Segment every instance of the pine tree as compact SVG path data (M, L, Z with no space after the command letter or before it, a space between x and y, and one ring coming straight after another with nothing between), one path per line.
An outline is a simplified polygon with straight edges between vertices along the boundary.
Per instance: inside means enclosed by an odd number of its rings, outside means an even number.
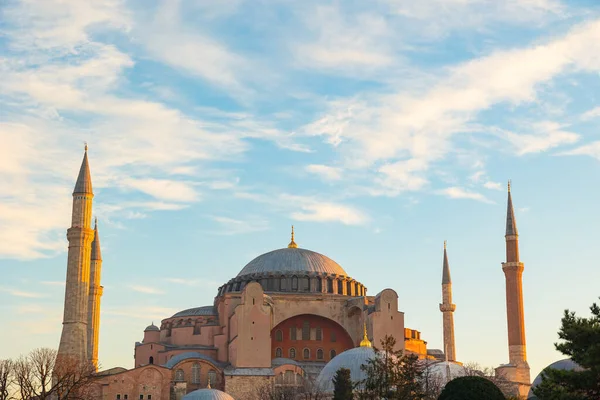
M340 368L336 373L333 379L334 391L333 400L353 400L353 385L351 379L351 371L346 368Z
M393 350L397 341L391 336L386 335L381 342L381 350L374 348L376 356L360 367L366 374L366 379L358 383L361 390L360 399L379 399L420 400L425 398L425 394L422 385L423 367L418 361L418 357L410 354L404 355L402 351Z
M558 334L563 342L555 344L555 348L579 365L581 369L569 371L548 368L542 372L542 383L532 390L540 400L573 400L596 399L600 398L600 308L595 302L590 308L592 314L590 318L577 317L573 311L565 310L562 320L562 325Z

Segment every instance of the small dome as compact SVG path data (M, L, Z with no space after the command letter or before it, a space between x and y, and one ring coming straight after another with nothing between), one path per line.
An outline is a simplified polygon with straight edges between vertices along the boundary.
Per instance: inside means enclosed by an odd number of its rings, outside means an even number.
M322 370L317 379L317 382L321 390L327 393L333 392L333 379L337 371L341 368L346 368L350 370L351 374L351 380L356 383L365 379L367 374L360 367L376 356L373 347L364 347L358 347L345 351L338 355L328 362Z
M181 400L236 400L228 394L218 390L214 389L200 389L191 392L185 395Z
M241 276L258 273L261 274L268 273L307 272L334 274L344 276L348 275L341 266L331 259L326 256L319 253L304 249L291 247L276 250L260 255L246 265L237 276Z
M144 332L151 331L160 331L160 330L157 326L152 323L152 324L146 327L144 331Z
M438 377L444 384L449 381L455 378L465 376L467 371L465 367L460 364L449 361L443 361L439 362L435 362L427 366L427 370L430 377Z
M580 371L584 369L581 366L568 358L566 359L560 360L553 363L543 369L550 368L560 370L567 370L569 371L571 370ZM532 389L536 387L541 383L543 370L537 376L532 383L531 388L532 388L529 393L529 399L538 399L533 393Z

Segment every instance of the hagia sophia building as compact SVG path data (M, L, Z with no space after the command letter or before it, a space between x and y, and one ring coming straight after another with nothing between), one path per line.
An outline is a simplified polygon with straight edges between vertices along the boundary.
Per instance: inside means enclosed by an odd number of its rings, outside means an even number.
M260 255L251 261L235 276L218 289L213 304L186 309L164 318L158 326L153 324L145 328L142 341L134 344L135 362L131 369L115 368L99 372L89 398L130 400L137 399L159 400L176 399L249 399L253 389L272 381L274 385L300 385L304 379L311 378L331 391L331 376L340 367L351 368L353 380L362 373L359 361L373 354L371 343L379 344L386 335L395 336L397 350L415 354L429 365L446 374L460 375L462 367L455 348L451 276L445 243L442 267L442 302L439 306L443 322L443 350L429 349L420 332L404 326L404 312L398 310L398 294L391 288L380 290L375 296L367 295L367 288L333 260L322 254L298 247L292 227L291 242L285 247ZM85 152L73 194L72 225L67 231L68 251L63 327L59 348L59 356L88 360L97 366L100 322L102 257L97 222L92 229L93 189L86 145ZM521 277L524 267L519 258L518 235L509 184L506 229L506 262L501 265L506 277L506 292L509 362L497 368L496 373L514 383L514 392L526 397L531 385L527 360Z

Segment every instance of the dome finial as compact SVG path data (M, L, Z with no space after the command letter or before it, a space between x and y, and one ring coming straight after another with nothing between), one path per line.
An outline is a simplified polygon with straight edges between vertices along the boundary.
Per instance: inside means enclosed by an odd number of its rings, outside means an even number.
M448 249L447 248L447 242L448 241L444 240L444 250Z
M364 334L363 339L360 343L360 347L372 347L372 345L368 338L367 333L366 323L364 323Z
M84 149L86 153L88 149L88 146L87 142L84 142Z
M289 243L288 248L296 248L299 246L295 243L294 238L294 227L292 224L291 235L291 242Z
M511 191L511 180L508 180L508 184L507 186L509 194Z

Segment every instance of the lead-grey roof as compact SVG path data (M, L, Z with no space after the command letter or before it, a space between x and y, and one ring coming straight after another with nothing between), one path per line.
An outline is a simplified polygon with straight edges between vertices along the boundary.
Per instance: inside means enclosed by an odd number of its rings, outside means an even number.
M82 162L73 194L80 193L86 193L93 194L92 187L91 177L87 154L87 147Z
M178 317L195 316L214 316L218 315L216 308L213 306L204 306L200 307L197 307L184 310L178 312L171 317L172 318Z
M326 256L316 252L305 249L297 248L283 248L260 255L246 265L239 273L237 277L252 274L258 274L284 272L309 272L333 274L348 276L343 268L334 261Z
M182 399L185 400L236 400L228 394L218 390L214 389L200 389L191 392L185 395Z

